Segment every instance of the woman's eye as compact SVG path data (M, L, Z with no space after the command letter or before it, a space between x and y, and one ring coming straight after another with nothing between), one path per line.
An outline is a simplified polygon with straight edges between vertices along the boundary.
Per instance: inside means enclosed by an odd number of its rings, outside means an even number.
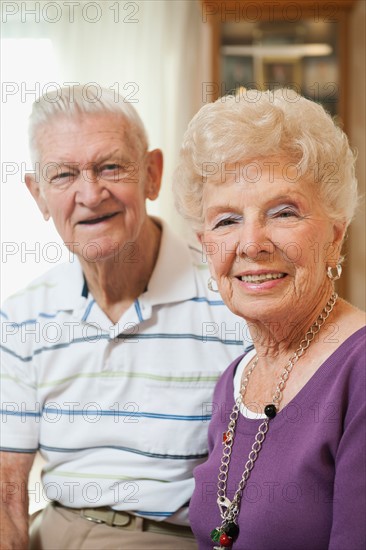
M279 210L278 210L271 213L271 216L274 217L279 218L283 218L298 217L298 213L295 209L291 208L284 208Z
M278 215L281 217L288 217L296 215L294 214L296 213L292 210L281 210Z
M228 217L230 218L225 218L218 221L214 224L213 229L217 229L223 227L225 227L238 223L238 222L240 218L238 217Z

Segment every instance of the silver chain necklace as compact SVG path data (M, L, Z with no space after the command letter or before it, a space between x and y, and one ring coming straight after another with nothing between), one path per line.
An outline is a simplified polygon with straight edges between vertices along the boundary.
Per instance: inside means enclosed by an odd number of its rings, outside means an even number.
M238 487L231 502L226 495L227 481L232 449L237 421L240 414L240 406L244 401L244 397L250 376L258 363L258 355L247 372L240 389L240 394L233 407L228 426L223 442L223 454L219 470L217 500L223 524L211 531L211 538L214 543L219 543L219 546L213 546L214 550L224 550L232 546L239 533L239 528L237 524L237 519L240 509L242 494L266 436L269 426L269 420L275 417L280 405L286 383L295 364L304 354L331 313L338 298L337 293L333 293L321 313L302 339L298 348L289 359L282 372L272 399L273 403L265 406L264 411L266 417L260 425L247 459Z

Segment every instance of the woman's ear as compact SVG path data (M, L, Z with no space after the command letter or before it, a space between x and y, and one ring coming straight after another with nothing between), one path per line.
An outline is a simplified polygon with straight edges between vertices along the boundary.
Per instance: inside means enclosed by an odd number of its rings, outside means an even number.
M40 182L36 179L38 178L33 174L25 174L25 182L28 189L31 194L36 202L45 220L47 221L51 218L48 210L47 202L43 192L40 186Z
M334 265L336 265L341 255L341 251L347 227L346 222L336 221L333 226L333 250L335 251L334 258Z

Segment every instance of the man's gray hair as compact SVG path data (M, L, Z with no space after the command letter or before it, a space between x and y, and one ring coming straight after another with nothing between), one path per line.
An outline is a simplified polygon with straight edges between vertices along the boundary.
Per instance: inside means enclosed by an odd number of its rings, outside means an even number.
M107 88L103 88L95 84L92 86L81 85L59 88L51 92L48 92L36 99L33 106L29 121L29 144L31 156L33 164L39 161L38 134L40 127L51 122L53 118L64 115L73 117L85 113L115 113L122 116L131 125L131 144L138 148L139 152L142 153L146 151L148 147L148 138L142 121L134 107L121 96L113 90Z

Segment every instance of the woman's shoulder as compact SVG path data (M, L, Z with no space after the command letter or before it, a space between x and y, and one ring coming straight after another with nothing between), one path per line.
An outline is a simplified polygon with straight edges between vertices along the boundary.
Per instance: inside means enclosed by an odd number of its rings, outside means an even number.
M364 325L359 327L350 334L347 338L343 340L339 347L337 349L335 355L342 353L346 358L351 359L351 357L354 363L356 359L364 365L366 360L366 326Z
M360 329L366 326L366 312L351 304L342 298L339 302L339 313L337 319L342 328L349 336Z
M351 345L355 345L357 341L362 345L365 339L366 317L366 313L342 299L339 302L339 308L337 316L333 324L333 329L339 345L335 347L348 347Z
M339 302L337 314L332 326L334 333L334 339L328 339L334 342L336 357L341 353L345 357L352 357L353 361L358 357L361 361L365 361L365 356L366 314L361 310L346 301L342 299Z
M343 387L347 392L350 391L363 394L366 381L366 371L365 367L366 359L366 327L363 323L362 325L354 324L341 334L339 338L340 343L337 348L328 358L322 366L326 367L323 371L323 375L328 377L328 387Z

